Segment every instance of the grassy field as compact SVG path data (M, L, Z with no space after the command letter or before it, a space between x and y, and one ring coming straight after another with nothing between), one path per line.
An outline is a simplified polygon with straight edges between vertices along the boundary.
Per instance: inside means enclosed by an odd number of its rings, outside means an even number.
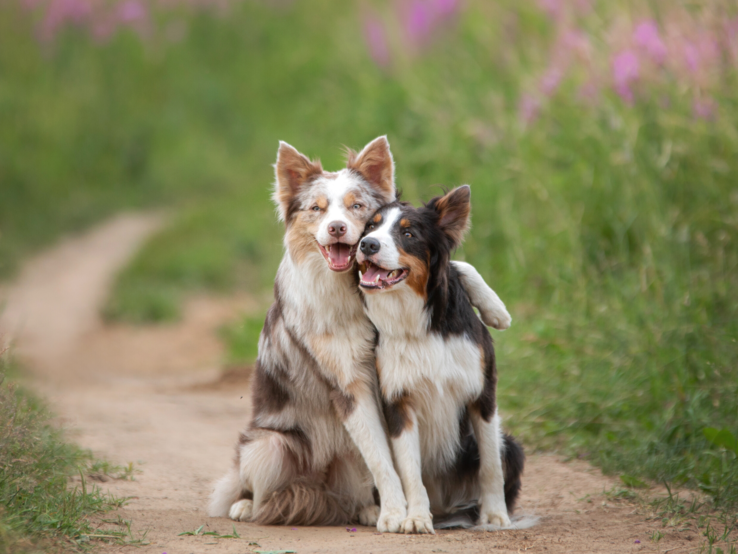
M42 403L27 391L11 383L7 375L15 372L4 355L0 355L0 554L18 554L86 550L102 540L124 544L139 544L142 539L132 535L129 522L118 520L105 522L101 515L123 504L125 500L115 498L103 493L90 482L90 475L106 475L117 478L130 478L133 468L120 468L92 458L91 454L66 441L61 431L51 424L50 417ZM70 485L71 478L78 478L75 486Z
M127 29L101 45L88 38L84 29L69 28L50 43L36 43L36 15L2 4L0 43L15 46L0 49L0 270L9 275L21 257L56 236L123 208L164 206L173 214L170 227L152 239L119 280L105 314L127 321L165 321L177 317L182 295L195 290L229 291L238 288L259 292L270 286L280 257L282 232L268 198L278 139L286 140L332 169L342 166L340 145L359 147L381 133L389 136L404 197L414 201L436 195L440 185L472 184L473 228L459 256L476 265L512 309L513 328L496 336L499 355L501 403L509 425L530 448L555 448L589 460L633 486L643 479L700 488L724 514L738 511L738 303L733 291L738 283L738 96L738 12L729 2L593 2L441 2L352 5L324 0L309 3L232 3L226 16L178 9L156 14L155 29L143 37ZM251 359L260 324L252 320L226 332L233 361ZM437 11L412 12L433 3Z

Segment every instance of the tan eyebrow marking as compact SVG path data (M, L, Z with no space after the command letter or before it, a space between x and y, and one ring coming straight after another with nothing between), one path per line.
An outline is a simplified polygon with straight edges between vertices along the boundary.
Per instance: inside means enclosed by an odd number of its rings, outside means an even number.
M411 224L409 220L404 218L400 221L400 226L403 228L407 228L411 226Z
M322 197L317 198L316 202L320 209L326 209L328 206L328 202L326 198L321 196Z
M379 223L382 219L382 215L378 213L378 214L375 215L372 220L375 223Z
M353 192L350 192L345 195L344 200L344 205L348 208L352 207L356 202L357 198Z

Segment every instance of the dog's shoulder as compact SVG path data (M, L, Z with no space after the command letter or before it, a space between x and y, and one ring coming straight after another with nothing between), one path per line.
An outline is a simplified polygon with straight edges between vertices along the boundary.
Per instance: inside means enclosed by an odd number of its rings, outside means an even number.
M486 342L485 337L489 337L489 332L474 311L470 298L464 287L459 273L453 264L448 264L443 270L445 274L443 279L437 279L438 287L443 287L444 291L430 291L428 303L428 310L441 312L443 317L433 318L431 324L431 331L439 334L445 338L455 336L465 336L478 344Z

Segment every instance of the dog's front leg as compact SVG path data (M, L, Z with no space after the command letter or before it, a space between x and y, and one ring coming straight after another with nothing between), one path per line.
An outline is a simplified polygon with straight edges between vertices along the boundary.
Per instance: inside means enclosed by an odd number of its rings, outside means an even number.
M428 494L422 480L422 470L420 440L416 414L404 399L387 405L387 410L392 446L408 502L408 517L403 521L402 529L404 533L428 533L435 534L433 527Z
M480 486L481 490L480 507L480 525L491 524L501 527L506 527L510 525L504 494L504 477L502 465L502 456L503 440L500 428L500 418L496 411L488 422L475 407L470 407L471 421L479 448L480 460Z
M391 454L385 431L381 420L376 396L367 385L354 386L351 393L342 393L333 399L337 410L342 417L344 425L363 457L373 477L380 496L381 508L377 529L381 532L400 532L402 524L407 515L405 498L400 480L394 468Z

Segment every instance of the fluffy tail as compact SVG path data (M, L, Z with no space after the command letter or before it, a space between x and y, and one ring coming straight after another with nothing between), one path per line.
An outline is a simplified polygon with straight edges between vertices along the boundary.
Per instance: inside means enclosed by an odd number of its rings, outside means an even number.
M217 482L214 490L210 498L210 502L208 508L208 514L212 517L227 517L232 504L242 498L242 488L237 468L234 467L223 477Z
M509 513L513 513L521 488L522 484L521 480L524 467L525 455L522 447L512 435L504 434L504 441L505 446L503 455L504 489L506 506Z
M260 508L254 520L257 523L265 525L335 525L348 524L352 519L356 510L355 503L349 498L344 498L328 491L324 484L303 478L299 478L284 488L269 495Z

